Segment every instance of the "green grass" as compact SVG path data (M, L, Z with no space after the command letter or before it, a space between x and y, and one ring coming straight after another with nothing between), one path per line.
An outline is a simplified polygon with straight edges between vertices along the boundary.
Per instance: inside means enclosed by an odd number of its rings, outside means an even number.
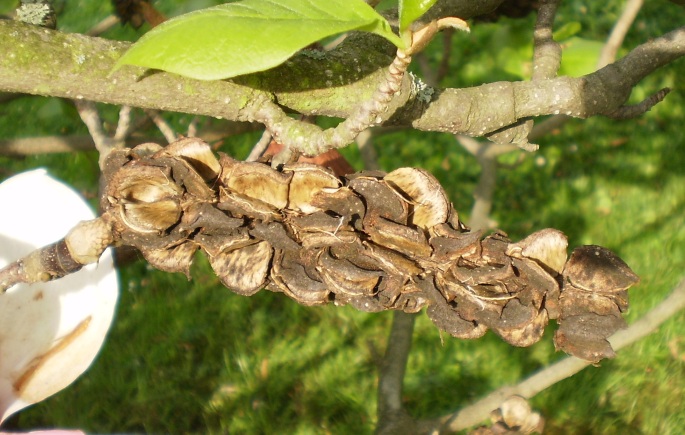
M301 307L283 295L261 292L250 298L235 295L221 285L203 258L198 257L189 283L182 275L160 273L139 262L121 268L121 294L116 318L102 352L89 371L69 388L19 414L20 428L77 427L93 433L371 433L376 423L376 357L384 351L392 314L364 314L347 307ZM559 228L569 236L570 245L602 244L618 252L641 277L641 283L631 291L631 309L627 317L631 323L664 298L685 274L685 135L682 128L685 104L682 59L646 80L633 94L636 99L667 85L675 89L665 102L637 120L618 122L605 119L575 120L540 142L542 150L525 158L516 168L500 170L492 218L515 240L544 227ZM685 422L681 401L685 391L685 314L673 317L655 334L621 351L616 359L588 369L538 395L531 402L546 418L548 434L680 433ZM528 349L512 348L490 333L477 341L461 341L439 333L423 313L419 315L406 377L404 400L407 408L415 417L434 417L459 408L491 390L517 381L563 356L554 352L550 329L541 342ZM467 219L479 170L475 162L450 136L432 133L395 132L377 140L380 162L386 170L409 165L427 168L440 179L462 216ZM86 134L71 105L51 99L28 97L0 106L0 134L3 138L57 134ZM96 153L75 154L28 157L20 160L0 157L0 180L22 170L43 166L94 199L98 174ZM585 20L584 37L606 32L620 2L610 1L604 7L607 16L591 22L576 1L563 11L563 18ZM470 41L454 62L467 64L464 81L489 73L487 80L503 79L502 72L476 71L480 43L491 41L486 35ZM656 29L670 29L666 17L649 4L641 18L644 25L630 35L628 46L660 33ZM228 141L223 150L242 158L257 137L253 134ZM88 28L69 1L67 26L74 32ZM97 2L82 2L93 24L107 13ZM134 31L113 31L107 36L133 40ZM185 115L171 115L171 122L178 127L188 124ZM356 165L361 160L352 146L343 151ZM115 119L116 108L104 107L107 119Z

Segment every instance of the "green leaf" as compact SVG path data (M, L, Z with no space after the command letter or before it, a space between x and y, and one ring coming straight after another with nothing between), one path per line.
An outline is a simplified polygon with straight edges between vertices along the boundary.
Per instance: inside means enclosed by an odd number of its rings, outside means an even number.
M596 71L596 65L604 45L604 42L573 37L561 43L562 47L562 60L559 75L565 75L575 77L579 77Z
M218 80L265 70L276 66L284 62L299 50L325 37L353 30L372 32L384 37L403 49L403 41L393 33L387 21L362 0L243 0L189 13L170 20L148 32L121 57L115 66L114 71L126 64L162 70L201 80Z
M554 40L558 41L562 41L568 39L577 34L582 30L581 22L573 21L575 22L570 22L563 25L560 28L554 32L553 36Z
M399 7L399 13L400 33L402 33L409 28L411 24L427 12L434 4L437 0L400 0Z

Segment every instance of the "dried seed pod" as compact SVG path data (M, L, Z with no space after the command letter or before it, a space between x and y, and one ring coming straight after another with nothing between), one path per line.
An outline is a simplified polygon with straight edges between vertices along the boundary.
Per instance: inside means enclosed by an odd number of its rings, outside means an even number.
M218 177L221 170L221 167L210 147L207 143L197 138L182 138L170 144L166 147L158 151L156 155L160 157L168 156L173 157L180 157L190 165L202 178L205 182L212 182Z
M519 242L510 244L507 248L506 255L517 258L529 258L534 260L553 271L559 274L563 271L567 258L566 250L568 246L568 241L566 236L561 232L555 229L543 229L532 234Z
M494 329L497 334L505 341L513 346L522 347L528 347L538 342L542 337L549 318L546 310L540 310L534 318L529 323L517 328L504 328Z
M408 203L397 192L381 180L369 177L358 177L350 181L348 187L362 197L366 205L366 214L364 220L364 228L373 226L367 223L367 219L373 214L406 226L408 213Z
M108 187L107 194L110 206L117 209L117 215L121 224L126 228L141 233L161 233L178 222L182 211L180 201L183 190L172 179L167 168L145 165L132 164L124 167L115 174Z
M276 250L274 257L271 275L272 280L279 290L300 303L307 306L324 304L328 302L330 293L329 286L322 282L311 278L299 253Z
M412 258L426 258L430 256L431 250L422 231L405 225L401 225L379 216L369 216L368 220L369 224L369 235L372 241L377 244L404 254Z
M289 184L288 203L288 209L308 214L322 210L318 207L314 206L312 202L314 197L321 193L325 189L336 189L342 186L339 179L334 175L332 171L317 165L304 163L299 163L294 165L290 165L283 169L285 173L292 172L292 177Z
M327 251L322 251L319 257L316 270L319 272L323 281L333 293L338 293L350 296L368 296L373 295L382 274L378 271L361 269L349 261L344 259L336 259L330 255Z
M405 197L409 202L411 209L409 213L409 224L427 230L437 225L445 223L449 219L450 206L447 196L441 185L433 175L424 170L415 168L400 168L391 172L384 177L384 181Z
M269 269L273 253L271 245L266 241L261 241L251 245L229 251L225 251L209 259L212 268L225 286L236 293L245 296L251 296L261 289L265 284L269 273Z
M197 244L190 242L185 242L175 247L157 250L153 249L145 249L141 250L144 257L153 267L166 272L180 272L186 275L187 278L190 279L190 267L192 263L194 255L198 248Z
M269 166L262 163L252 162L242 162L239 164L223 165L223 162L228 160L222 159L222 171L220 177L221 184L231 191L249 199L257 203L261 202L267 204L276 210L282 210L287 206L288 202L289 183L293 173L285 174L274 170Z
M354 191L347 187L342 187L337 189L322 189L321 194L314 196L311 201L312 206L344 218L357 230L362 230L362 222L366 212L366 207L360 197Z
M248 233L247 228L240 228L239 230L223 235L199 234L194 240L211 258L219 255L224 252L228 252L248 246L254 243L254 239L251 238Z
M603 293L613 293L622 292L638 282L639 278L621 258L607 248L594 245L576 247L563 271L564 282L580 290Z

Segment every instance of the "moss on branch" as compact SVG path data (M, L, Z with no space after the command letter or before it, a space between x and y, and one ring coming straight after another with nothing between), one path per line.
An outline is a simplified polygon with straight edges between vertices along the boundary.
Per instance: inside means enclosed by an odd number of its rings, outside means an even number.
M239 121L252 121L261 101L273 101L290 111L311 115L348 117L358 103L371 95L392 59L392 47L371 35L355 35L338 49L324 54L300 53L280 67L264 73L241 77L231 81L198 81L171 74L127 66L109 76L112 66L130 44L75 34L68 34L0 19L0 44L5 51L0 60L0 90L6 91L77 99L218 117ZM685 28L680 28L638 47L616 63L581 78L559 77L532 82L494 83L471 88L438 90L431 99L412 98L413 80L406 76L400 93L384 116L387 124L410 126L423 131L439 131L480 136L513 124L524 118L560 113L582 118L598 115L610 115L620 109L640 79L685 54Z

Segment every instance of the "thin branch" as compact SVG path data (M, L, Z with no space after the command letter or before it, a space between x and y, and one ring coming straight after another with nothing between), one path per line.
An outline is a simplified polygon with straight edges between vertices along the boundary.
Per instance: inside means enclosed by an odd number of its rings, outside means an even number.
M165 138L169 144L177 140L177 136L173 129L160 114L158 110L148 110L150 109L144 111L150 118L154 123Z
M632 105L625 105L620 107L615 111L607 115L609 117L613 119L620 120L632 119L645 113L665 98L670 92L670 88L664 88L639 103Z
M379 368L378 403L377 413L378 417L377 433L398 433L397 422L399 417L405 425L408 418L402 404L402 394L404 377L409 354L411 348L413 331L416 314L410 314L395 310L393 314L393 320L385 355ZM411 433L410 429L405 427L402 433Z
M356 139L356 142L360 151L361 156L364 163L364 168L368 170L377 170L381 168L378 162L378 157L374 145L374 135L372 129L366 129L359 134Z
M547 0L541 2L534 31L534 46L533 67L532 80L548 79L556 76L561 64L561 47L553 38L553 23L560 0Z
M269 145L272 139L272 135L268 130L264 130L263 134L257 143L255 144L247 158L246 161L255 161L259 159L263 154Z
M592 364L587 361L574 357L567 357L545 368L516 385L503 387L489 394L483 398L453 414L448 415L435 420L420 422L423 433L438 431L453 432L459 431L475 425L487 419L491 411L498 408L502 402L512 395L517 395L529 399L552 385L577 373ZM608 339L612 347L617 351L634 343L654 332L666 321L685 308L685 278L675 288L669 296L627 328L616 333Z
M608 39L602 49L597 65L598 69L602 68L614 61L628 31L632 25L638 13L643 6L644 0L628 0L625 5L622 14L616 22Z

